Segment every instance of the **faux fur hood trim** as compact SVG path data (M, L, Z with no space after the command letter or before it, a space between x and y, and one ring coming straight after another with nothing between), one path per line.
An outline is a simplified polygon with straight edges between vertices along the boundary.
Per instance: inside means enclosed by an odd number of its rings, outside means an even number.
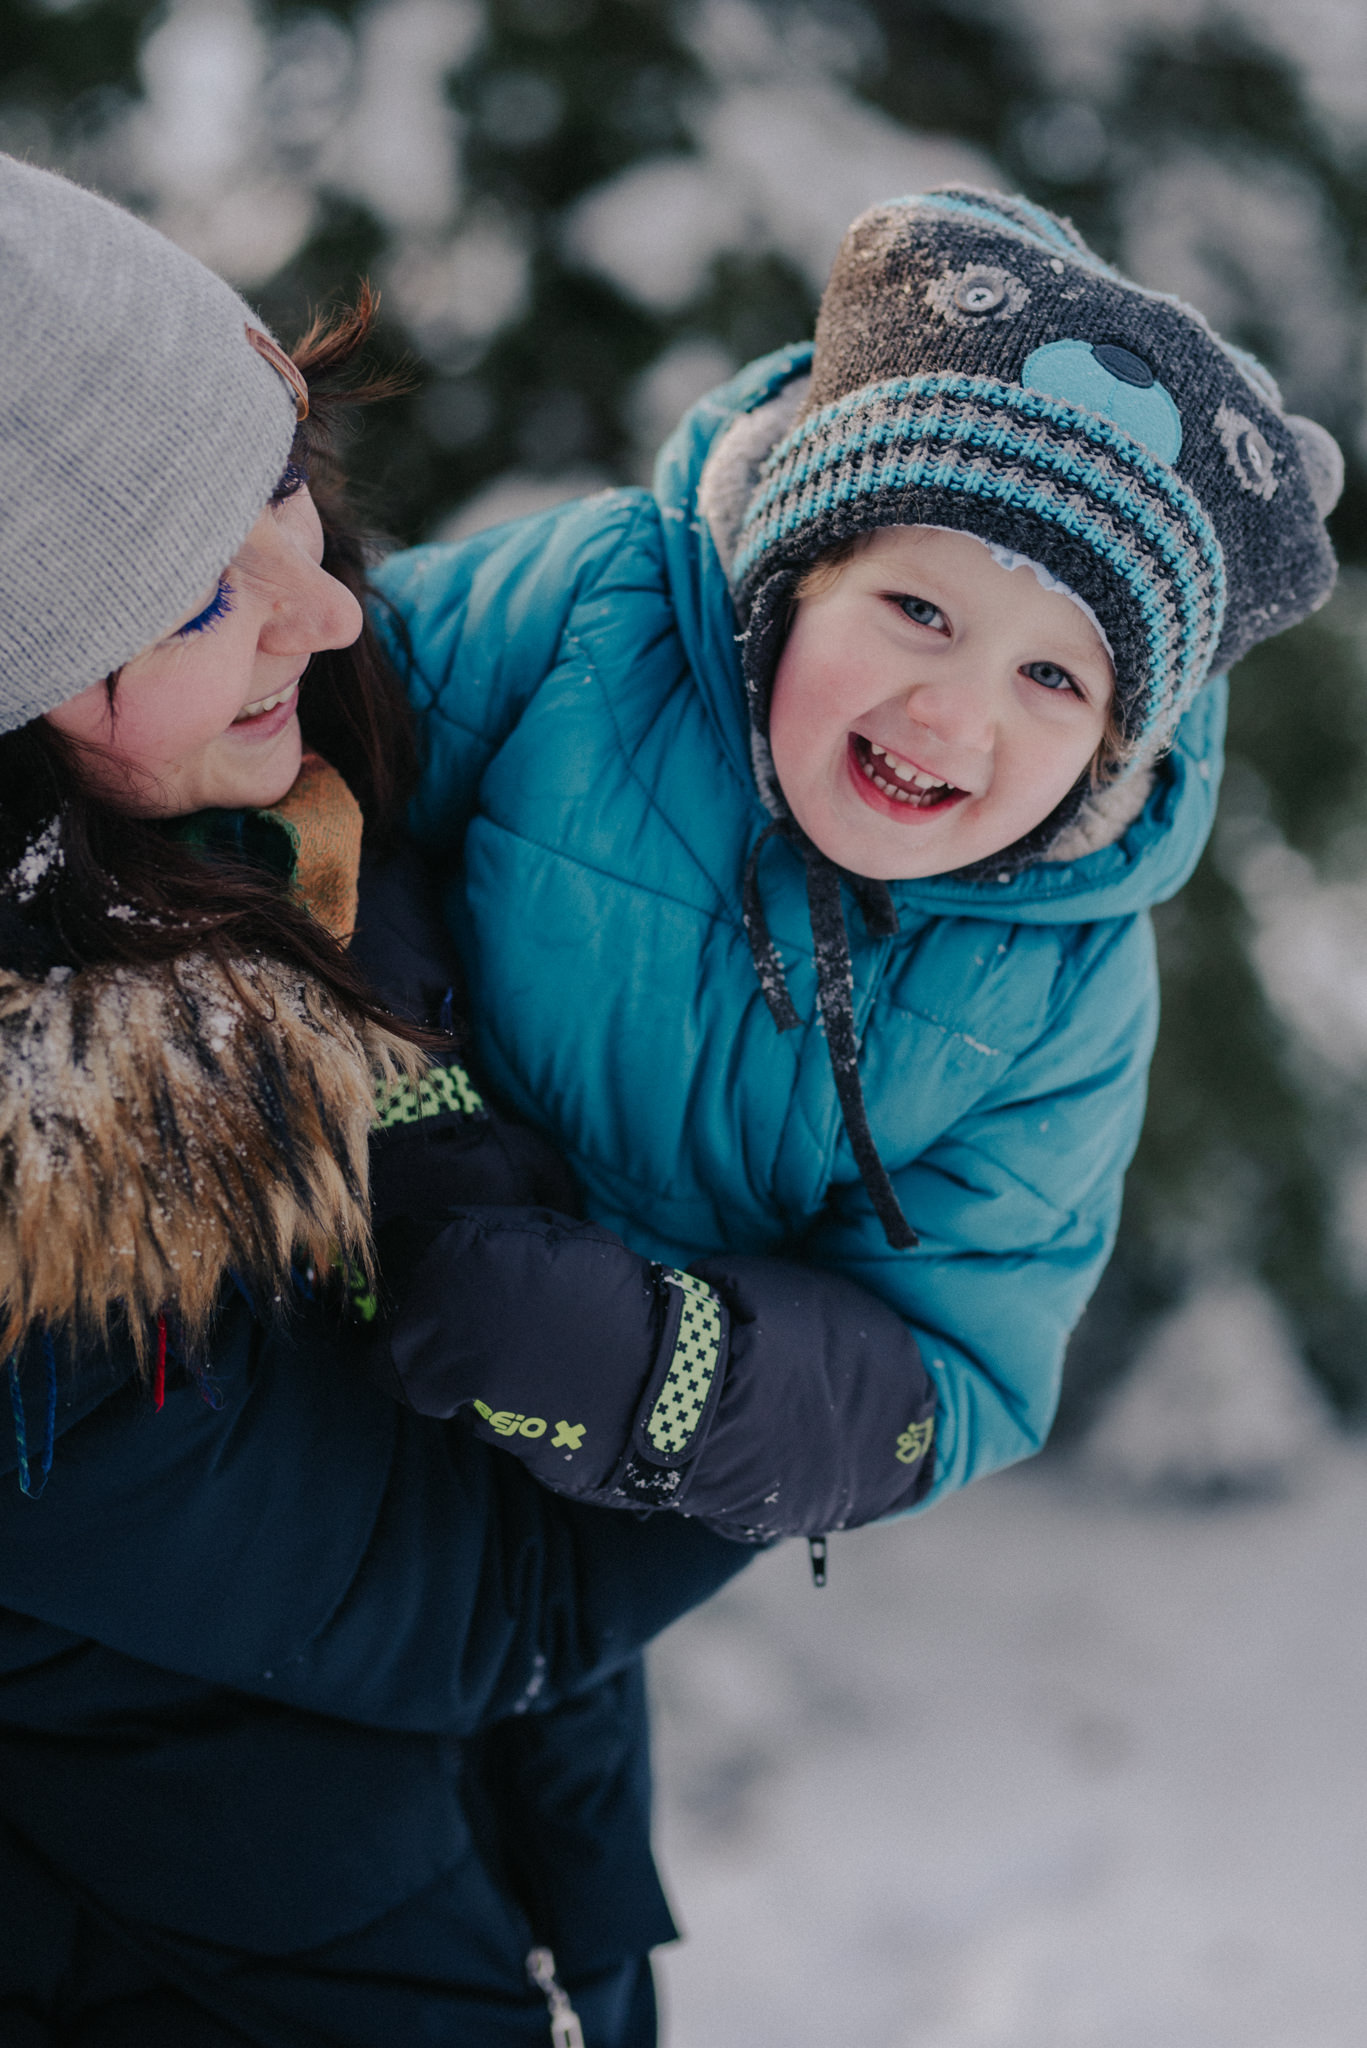
M0 1357L36 1322L98 1339L119 1318L141 1354L154 1316L173 1313L190 1347L200 1344L228 1273L266 1300L280 1290L296 1257L325 1264L339 1252L369 1269L368 1142L377 1086L422 1064L411 1047L384 1031L350 1022L326 990L303 973L264 959L239 959L228 973L203 954L147 968L54 969L40 980L0 971Z
M783 384L775 395L752 410L738 413L718 436L704 462L698 479L697 506L711 536L732 594L737 587L732 573L746 511L759 485L762 465L774 447L791 431L803 409L811 383L810 375L802 374Z

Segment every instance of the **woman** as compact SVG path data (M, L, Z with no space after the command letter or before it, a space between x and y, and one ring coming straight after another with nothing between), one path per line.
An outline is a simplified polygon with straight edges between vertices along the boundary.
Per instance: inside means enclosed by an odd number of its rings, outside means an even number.
M20 2044L489 2044L575 2039L568 1998L591 2048L643 2048L655 2038L648 1951L674 1931L651 1861L641 1645L747 1561L741 1538L867 1518L914 1497L904 1465L865 1485L850 1447L905 1427L909 1362L897 1319L870 1320L869 1364L832 1384L821 1350L820 1281L785 1278L768 1319L566 1217L574 1192L541 1143L488 1109L450 1051L455 975L398 823L414 757L407 710L363 623L361 551L346 529L326 445L327 393L363 338L367 309L286 357L227 286L130 216L52 176L0 158L0 873L0 1275L12 1430L0 1469L0 2040ZM649 1427L697 1357L705 1331L708 1381L679 1443L652 1451ZM820 1418L776 1450L766 1376L780 1369L789 1413ZM781 1478L784 1516L758 1511Z

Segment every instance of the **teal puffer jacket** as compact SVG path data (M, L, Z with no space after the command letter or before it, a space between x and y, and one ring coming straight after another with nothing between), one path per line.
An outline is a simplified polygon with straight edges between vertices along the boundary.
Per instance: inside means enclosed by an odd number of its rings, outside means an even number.
M800 857L779 838L760 855L762 898L803 1027L779 1036L759 987L740 907L746 859L770 820L756 789L730 593L696 497L701 466L718 434L806 369L797 349L755 365L693 409L662 454L653 491L618 489L465 540L391 556L377 578L425 730L427 760L413 822L448 876L447 913L468 967L481 1058L511 1106L552 1135L584 1183L589 1211L643 1253L680 1265L721 1249L791 1258L838 1270L896 1307L912 1327L939 1392L934 1497L1039 1448L1054 1413L1064 1345L1109 1255L1125 1170L1138 1136L1158 1014L1149 908L1182 886L1207 839L1219 780L1225 681L1201 691L1137 819L1099 850L990 881L941 878L892 885L901 929L876 938L847 901L862 1082L874 1138L920 1245L890 1250L854 1164L818 1022L812 941Z

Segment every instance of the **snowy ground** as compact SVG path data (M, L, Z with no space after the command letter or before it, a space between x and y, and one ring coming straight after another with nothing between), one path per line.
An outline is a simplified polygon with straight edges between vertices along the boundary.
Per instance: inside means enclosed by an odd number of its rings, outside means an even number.
M925 1518L836 1539L827 1590L813 1589L803 1545L764 1556L733 1589L667 1636L655 1655L662 1858L688 1941L662 1956L667 2048L1360 2048L1367 2032L1367 1450L1330 1441L1284 1500L1211 1509L1139 1507L1097 1494L1062 1460L991 1480Z

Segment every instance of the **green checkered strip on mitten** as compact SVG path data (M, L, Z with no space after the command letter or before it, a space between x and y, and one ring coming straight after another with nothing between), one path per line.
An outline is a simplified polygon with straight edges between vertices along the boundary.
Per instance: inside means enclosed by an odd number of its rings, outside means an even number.
M429 1118L452 1112L468 1115L483 1114L485 1104L463 1067L453 1062L429 1067L416 1083L405 1079L377 1084L375 1129L384 1129L417 1123Z
M675 1457L686 1449L702 1418L721 1358L722 1318L718 1299L704 1282L687 1273L667 1268L662 1275L664 1283L679 1289L685 1297L666 1378L644 1426L645 1439L661 1457Z

